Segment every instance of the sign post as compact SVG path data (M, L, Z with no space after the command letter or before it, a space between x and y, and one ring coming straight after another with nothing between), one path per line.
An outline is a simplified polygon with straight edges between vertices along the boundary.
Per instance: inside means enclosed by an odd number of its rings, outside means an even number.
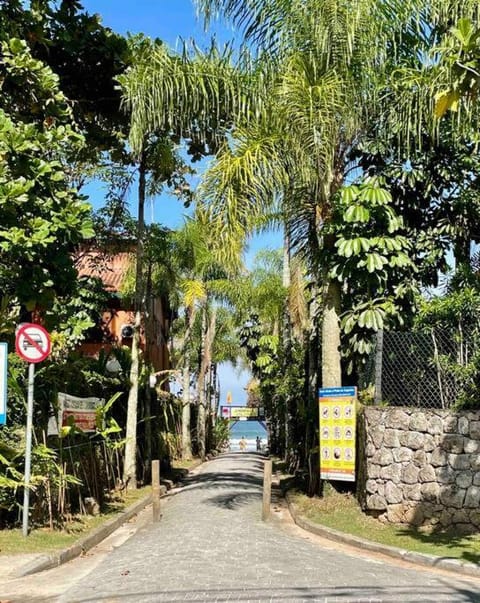
M33 417L34 391L35 363L41 362L49 355L51 347L50 337L47 331L39 325L31 323L25 323L18 329L16 337L16 350L18 355L29 363L28 380L27 415L25 465L24 488L23 521L22 528L24 538L28 535L29 502L30 486L31 464L32 431Z

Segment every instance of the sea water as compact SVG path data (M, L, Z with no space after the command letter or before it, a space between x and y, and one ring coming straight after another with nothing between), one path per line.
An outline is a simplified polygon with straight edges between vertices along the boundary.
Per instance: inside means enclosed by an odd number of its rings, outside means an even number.
M246 450L249 451L256 451L256 441L257 435L261 440L261 449L264 450L268 447L268 435L265 423L266 422L249 420L230 421L230 438L229 443L231 451L240 451L239 441L244 437L247 443Z

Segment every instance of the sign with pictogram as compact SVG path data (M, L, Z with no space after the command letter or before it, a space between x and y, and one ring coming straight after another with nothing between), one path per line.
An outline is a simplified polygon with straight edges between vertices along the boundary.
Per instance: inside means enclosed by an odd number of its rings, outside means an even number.
M332 387L319 389L320 442L320 479L331 480L355 481L356 431L356 402L357 394L356 387Z
M16 352L20 357L30 363L39 363L46 359L50 353L51 346L49 333L41 326L33 323L25 323L18 329L16 337Z

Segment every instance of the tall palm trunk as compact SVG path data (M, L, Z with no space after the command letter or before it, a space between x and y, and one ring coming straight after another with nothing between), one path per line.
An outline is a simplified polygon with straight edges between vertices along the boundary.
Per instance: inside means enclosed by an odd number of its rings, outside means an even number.
M146 170L146 157L144 151L141 157L139 172L138 201L137 241L136 256L135 299L134 309L135 313L134 333L133 333L131 353L130 386L128 398L126 430L125 462L123 476L124 482L128 488L137 488L136 454L137 446L137 416L140 366L140 333L144 291L143 276L144 236L144 217Z
M207 405L206 376L211 364L212 354L212 347L215 336L216 320L216 308L211 308L210 317L208 321L207 307L207 303L205 303L202 316L202 332L201 355L200 366L197 384L198 392L197 436L198 446L198 451L200 458L204 459L206 452L206 411Z
M189 359L185 359L182 370L183 393L182 394L182 441L181 446L183 459L192 459L191 436L191 421L190 398L190 368Z
M340 355L340 324L339 317L341 306L341 295L340 284L336 281L329 280L324 284L323 307L322 334L322 387L337 387L342 385Z
M287 293L284 301L282 317L282 330L283 362L286 371L292 360L292 328L289 309L289 291L291 284L290 245L290 239L288 229L288 225L284 226L283 258L282 284ZM285 444L285 455L287 459L292 455L294 444L293 440L294 428L293 422L295 413L293 406L292 395L289 391L285 400Z
M183 355L182 378L183 385L182 400L182 441L181 446L183 459L192 459L191 433L190 386L191 368L190 364L191 348L191 338L195 316L195 307L193 306L186 309L185 313L186 327L183 346Z

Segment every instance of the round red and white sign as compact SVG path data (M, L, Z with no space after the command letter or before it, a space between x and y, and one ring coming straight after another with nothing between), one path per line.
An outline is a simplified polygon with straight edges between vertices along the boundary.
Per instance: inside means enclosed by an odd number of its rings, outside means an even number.
M17 354L23 359L31 363L37 363L45 360L50 353L51 345L49 333L41 326L33 323L26 323L21 325L17 332L15 345Z

